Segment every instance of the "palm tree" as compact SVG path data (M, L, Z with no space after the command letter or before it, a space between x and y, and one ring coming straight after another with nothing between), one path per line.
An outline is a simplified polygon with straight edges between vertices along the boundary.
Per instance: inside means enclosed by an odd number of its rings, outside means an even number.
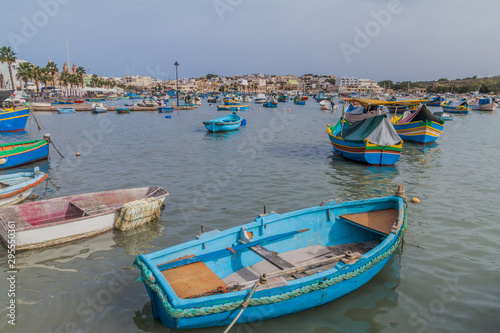
M0 62L2 63L6 62L8 64L8 68L10 76L12 88L14 91L16 88L14 82L12 70L12 63L15 63L17 59L16 54L10 47L3 46L0 50Z
M97 87L97 84L99 80L99 77L95 74L93 74L91 78L91 81L92 87Z
M18 78L23 80L25 84L24 85L26 92L28 91L27 86L28 88L28 80L32 79L33 77L33 72L32 70L33 66L31 63L27 62L21 62L17 68L17 76Z
M87 74L86 73L85 69L81 66L76 69L76 74L79 75L80 79L79 81L82 87L82 90L84 87L84 80L83 75Z
M58 67L57 66L54 62L50 61L49 61L45 67L45 69L51 74L53 85L54 90L56 87L55 75L58 71Z
M79 86L80 80L80 76L77 74L70 74L69 76L69 80L71 91L73 91L73 85L75 85Z
M37 96L39 96L39 83L38 85L39 79L43 76L43 72L42 70L39 66L33 65L32 66L32 74L35 81Z
M62 71L64 72L61 72L60 78L59 78L62 84L63 83L65 87L66 89L70 80L70 74L66 71Z

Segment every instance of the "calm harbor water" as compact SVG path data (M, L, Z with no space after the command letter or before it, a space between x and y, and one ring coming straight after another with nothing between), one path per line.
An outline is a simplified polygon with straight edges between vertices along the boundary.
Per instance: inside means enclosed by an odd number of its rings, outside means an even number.
M39 132L31 118L26 132L0 135L1 142L37 139L48 133L65 158L61 159L52 147L50 161L37 163L49 176L50 181L34 191L43 199L78 193L152 185L161 186L170 192L161 220L129 232L113 231L91 238L48 248L17 253L16 326L7 324L7 249L0 246L2 278L0 285L0 330L22 332L164 332L170 331L153 318L149 299L142 283L136 282L140 272L132 266L135 257L194 239L203 223L205 228L222 230L252 221L264 208L282 213L319 204L322 200L339 198L346 200L391 195L399 184L405 184L407 196L420 198L422 203L409 205L409 223L404 245L374 279L356 291L330 304L286 317L234 326L233 332L496 332L500 329L500 233L499 220L500 184L498 173L500 162L499 134L500 114L474 111L448 122L437 144L424 146L406 143L400 161L393 167L374 167L347 161L333 154L326 132L326 123L335 124L340 112L321 111L318 103L310 100L305 107L288 102L273 110L251 104L252 109L241 113L248 123L236 132L213 134L206 131L201 121L226 114L207 104L195 110L173 112L171 120L157 112L141 112L119 115L112 113L94 115L86 112L66 115L39 112L34 115L44 128ZM196 330L192 332L222 332L222 327ZM31 165L8 172L31 169Z

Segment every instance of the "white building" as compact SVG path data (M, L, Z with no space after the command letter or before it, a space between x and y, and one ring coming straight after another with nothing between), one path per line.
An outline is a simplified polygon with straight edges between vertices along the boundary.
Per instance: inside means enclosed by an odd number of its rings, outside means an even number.
M359 79L355 77L341 77L340 80L339 86L344 87L351 87L356 86L356 88L359 84Z
M3 86L4 87L0 86L0 89L4 88L9 89L11 89L11 80L7 63L0 63L0 72L3 76ZM17 78L17 67L18 67L20 63L26 62L26 61L18 59L15 63L12 64L12 72L14 83L16 90L21 90L21 80Z

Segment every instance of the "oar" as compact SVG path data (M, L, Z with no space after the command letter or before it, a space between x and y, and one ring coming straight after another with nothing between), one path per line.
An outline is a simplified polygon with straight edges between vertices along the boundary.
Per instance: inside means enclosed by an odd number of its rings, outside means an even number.
M242 244L239 244L231 248L230 247L220 250L215 251L197 256L192 257L167 263L158 266L158 269L161 271L170 269L205 260L220 256L222 255L233 254L239 251L258 245L290 236L310 230L308 229L304 229L302 230L294 231L267 237L257 240Z

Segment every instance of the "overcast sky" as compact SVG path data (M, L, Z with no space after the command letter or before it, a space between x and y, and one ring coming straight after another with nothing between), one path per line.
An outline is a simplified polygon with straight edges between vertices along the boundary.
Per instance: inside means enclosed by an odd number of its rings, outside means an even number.
M494 0L206 0L2 0L0 15L0 46L7 45L16 49L18 58L44 65L50 57L61 69L63 62L67 61L66 38L68 39L70 61L96 74L103 76L146 75L163 79L175 78L174 62L179 61L179 77L200 77L210 73L226 76L256 73L301 75L309 73L400 81L434 80L444 77L451 79L476 75L480 77L500 75L500 1Z

